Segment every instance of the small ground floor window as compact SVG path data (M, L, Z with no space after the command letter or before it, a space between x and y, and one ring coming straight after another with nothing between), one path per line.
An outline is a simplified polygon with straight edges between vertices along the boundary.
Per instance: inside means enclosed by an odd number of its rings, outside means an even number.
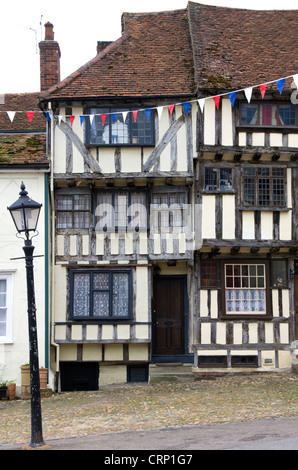
M99 380L99 363L95 362L60 362L61 386L61 392L72 391L91 391L98 390Z

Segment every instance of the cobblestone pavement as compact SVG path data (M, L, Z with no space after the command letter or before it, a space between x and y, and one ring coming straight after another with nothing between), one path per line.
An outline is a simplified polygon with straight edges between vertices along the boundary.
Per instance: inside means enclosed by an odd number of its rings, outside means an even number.
M190 381L179 383L166 382L155 384L128 384L120 386L102 387L99 391L89 392L71 392L56 394L42 400L43 434L45 440L105 434L109 433L186 426L258 420L273 418L298 417L298 375L290 373L252 375L254 376L229 376L212 380ZM1 400L0 405L0 446L30 442L31 428L30 401L19 400L11 401Z

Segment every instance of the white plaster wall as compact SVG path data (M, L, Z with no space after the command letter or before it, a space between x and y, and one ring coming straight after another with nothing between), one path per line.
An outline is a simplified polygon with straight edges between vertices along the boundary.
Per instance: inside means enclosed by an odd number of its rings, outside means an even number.
M23 257L24 253L22 248L24 243L22 239L16 237L16 230L7 207L17 200L19 196L21 182L24 181L30 197L34 200L43 204L38 225L38 236L33 239L35 248L34 255L45 255L45 237L44 222L45 218L44 207L44 173L24 173L0 173L0 193L1 197L0 214L1 219L0 238L0 273L12 273L13 283L12 322L12 337L10 343L0 342L0 377L4 380L16 380L19 387L21 381L20 366L29 361L29 347L27 301L27 288L25 266L25 259L12 260L10 258ZM34 259L35 294L36 298L39 357L40 366L45 366L45 297L44 293L45 283L45 276L44 257L39 257Z

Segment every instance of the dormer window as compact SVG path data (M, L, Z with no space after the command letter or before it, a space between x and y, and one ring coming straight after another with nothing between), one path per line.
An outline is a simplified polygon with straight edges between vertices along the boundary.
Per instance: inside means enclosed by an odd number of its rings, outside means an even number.
M118 108L91 108L88 112L92 118L86 121L86 141L87 145L98 146L104 146L108 145L113 146L121 145L138 146L150 146L155 145L154 124L154 112L152 111L149 113L144 110L138 111L135 115L131 112Z
M242 103L241 107L240 122L241 125L250 126L262 126L266 127L277 126L295 126L297 123L296 106L292 104L278 103L256 103L252 104Z

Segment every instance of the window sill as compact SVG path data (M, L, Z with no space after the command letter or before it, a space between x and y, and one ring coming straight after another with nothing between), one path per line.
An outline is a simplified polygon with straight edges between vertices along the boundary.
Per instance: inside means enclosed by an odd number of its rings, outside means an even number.
M201 194L208 195L215 195L219 194L230 195L236 194L236 190L231 190L227 191L223 190L205 190L205 189L201 191Z
M85 146L88 148L106 148L125 147L135 147L139 148L146 147L154 147L157 145L154 143L147 144L137 143L128 144L126 143L122 143L102 144L95 144L85 143Z
M272 315L253 315L255 316L249 315L236 314L234 315L222 315L222 320L230 320L228 321L234 320L238 320L253 321L257 320L272 321L273 317Z
M7 345L15 344L13 343L15 342L11 339L4 339L0 338L0 344Z
M265 132L282 133L286 134L291 133L297 133L298 131L298 126L269 126L249 125L240 125L240 124L236 126L236 128L239 132Z
M285 207L286 208L272 207L260 207L253 206L249 207L240 207L239 210L244 212L245 211L254 211L271 212L289 212L293 209L289 208Z

